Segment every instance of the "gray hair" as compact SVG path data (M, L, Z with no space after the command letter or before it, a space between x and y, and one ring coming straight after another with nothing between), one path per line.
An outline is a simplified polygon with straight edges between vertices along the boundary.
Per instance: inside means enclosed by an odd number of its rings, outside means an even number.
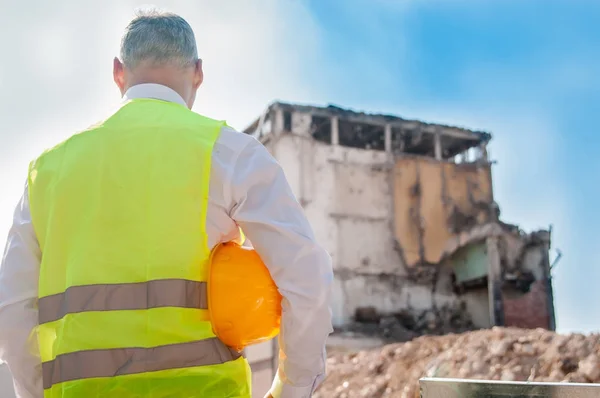
M184 68L193 65L198 59L197 46L192 28L183 18L175 14L154 9L136 11L136 16L127 26L121 41L120 58L124 65L129 69L133 69L142 63L146 62L153 66L162 66L171 65Z

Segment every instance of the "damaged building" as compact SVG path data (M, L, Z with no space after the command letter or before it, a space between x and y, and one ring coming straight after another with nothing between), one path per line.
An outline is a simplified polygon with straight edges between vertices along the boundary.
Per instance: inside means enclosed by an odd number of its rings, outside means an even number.
M333 321L336 332L330 338L330 346L348 346L350 335L363 346L396 340L406 340L421 334L437 334L500 326L555 329L555 323L549 257L551 230L528 233L500 220L500 210L493 197L492 169L486 148L492 137L489 133L404 119L395 116L360 113L332 106L318 107L278 103L271 104L244 132L260 140L280 163L297 198L303 207L318 239L332 255L335 277L332 301ZM267 382L275 373L277 348L275 343L254 347L250 360L256 376Z
M387 317L394 316L406 330L416 332L448 332L472 328L485 328L497 325L555 329L549 257L551 230L542 230L527 234L515 226L501 221L499 207L493 199L492 166L487 154L487 146L491 139L490 133L405 119L394 116L359 113L333 106L319 107L274 103L244 131L260 140L281 164L296 196L304 208L318 239L333 256L335 279L332 307L335 327L343 331L357 323L380 325Z

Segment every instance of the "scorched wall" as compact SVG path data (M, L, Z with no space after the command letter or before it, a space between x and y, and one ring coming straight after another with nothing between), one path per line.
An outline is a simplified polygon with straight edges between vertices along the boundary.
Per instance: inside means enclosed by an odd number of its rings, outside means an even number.
M319 242L323 244L332 256L335 275L332 304L334 326L341 327L351 322L357 308L372 306L382 313L392 313L401 309L410 308L419 311L429 310L434 306L457 305L457 296L452 292L450 272L441 272L436 282L419 284L407 280L406 270L398 253L394 234L393 155L387 152L328 145L304 135L300 121L291 125L298 130L292 134L279 134L265 144L280 163L297 198L303 205ZM474 321L484 327L490 326L485 295L474 293L478 296L470 300L468 294L463 298L469 309L475 316Z

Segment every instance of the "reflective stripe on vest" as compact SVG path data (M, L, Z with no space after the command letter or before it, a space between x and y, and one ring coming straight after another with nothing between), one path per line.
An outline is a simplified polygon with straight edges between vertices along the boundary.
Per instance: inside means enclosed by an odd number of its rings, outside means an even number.
M133 397L143 396L185 398L211 396L250 398L250 368L241 354L226 347L213 333L207 310L207 263L210 254L205 230L212 148L224 123L205 118L180 105L151 99L129 101L110 118L48 151L31 164L29 176L29 199L33 223L42 253L38 293L39 321L37 332L42 363L44 398L102 397L106 396Z
M169 279L165 280L155 280L146 282L114 284L74 286L68 288L66 292L40 298L38 303L40 324L56 321L68 314L92 311L137 310L164 307L173 307L207 309L207 290L205 282L176 279Z
M241 354L234 350L227 347L217 338L210 338L204 340L188 343L152 348L134 348L88 351L76 352L59 356L54 360L42 364L44 390L55 384L81 379L116 376L195 366L217 365L240 358Z

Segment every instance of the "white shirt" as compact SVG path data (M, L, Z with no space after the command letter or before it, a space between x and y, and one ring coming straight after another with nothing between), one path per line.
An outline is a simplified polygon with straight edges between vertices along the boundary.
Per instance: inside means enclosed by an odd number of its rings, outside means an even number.
M224 127L213 149L207 223L208 244L212 249L217 243L240 239L237 224L241 227L267 266L282 295L282 324L279 340L281 349L279 370L270 391L274 398L310 397L315 388L325 378L325 342L332 329L329 299L333 276L330 256L318 243L300 205L294 196L279 164L254 137ZM16 209L0 270L0 359L7 363L13 376L17 396L23 398L43 398L39 350L33 330L37 325L37 300L41 253L32 225L26 186L25 191ZM152 98L185 104L184 100L174 91L167 87L155 84L142 84L130 88L125 94L125 99Z

